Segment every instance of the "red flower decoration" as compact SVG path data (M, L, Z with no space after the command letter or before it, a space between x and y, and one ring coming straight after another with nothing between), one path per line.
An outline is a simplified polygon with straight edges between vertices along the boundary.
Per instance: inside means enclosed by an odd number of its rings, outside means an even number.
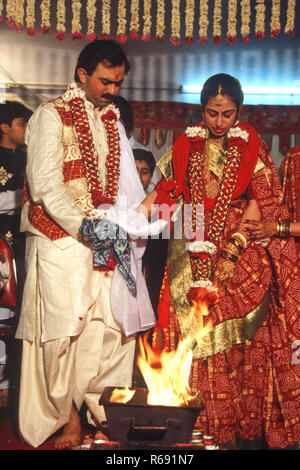
M109 40L110 38L110 36L109 35L105 33L101 33L101 39L104 40Z
M293 36L294 38L294 31L288 31L285 33L286 37L292 38Z
M16 24L15 26L15 30L18 32L22 31L23 29L24 31L24 25L22 24Z
M275 38L280 34L280 30L272 30L271 33L271 38Z
M242 39L243 43L245 43L246 44L250 42L250 41L249 37L245 35L245 37L244 35Z
M70 39L77 40L81 40L83 36L82 33L76 32L72 33L71 33L70 37L72 38Z
M236 36L234 36L228 35L226 38L226 42L228 45L232 45L236 44L236 38L237 40Z
M48 33L49 33L50 29L50 27L48 26L43 25L41 28L42 35L43 33L44 35Z
M33 27L28 27L26 30L27 34L31 36L34 36L36 32L35 28Z
M206 43L208 41L207 37L201 37L198 42L202 44Z
M191 37L186 37L185 39L185 43L189 44L193 43L193 38Z
M145 35L142 35L141 38L142 41L150 41L151 37L151 35L149 34Z
M117 35L117 40L121 43L125 43L127 40L127 35L125 34L119 34L121 35Z
M6 25L11 28L13 28L11 29L15 28L15 21L13 19L9 19L6 21Z
M175 37L171 37L173 38L170 38L170 43L175 46L179 45L181 41L180 42L180 38Z
M264 32L258 32L255 34L255 38L258 40L264 39L265 35Z
M130 32L130 39L133 40L138 40L139 38L139 34L135 31L134 30Z
M156 39L155 37L156 41L161 41L165 40L165 36L162 36L156 35Z
M86 39L90 41L93 41L97 39L97 35L94 33L92 34L88 34L86 35Z
M58 32L56 34L56 39L61 40L63 40L65 36L65 33L62 31Z
M0 16L0 22L3 22L4 20L4 18L1 14Z
M214 44L218 44L217 45L221 43L222 39L222 37L220 36L215 36L214 39Z

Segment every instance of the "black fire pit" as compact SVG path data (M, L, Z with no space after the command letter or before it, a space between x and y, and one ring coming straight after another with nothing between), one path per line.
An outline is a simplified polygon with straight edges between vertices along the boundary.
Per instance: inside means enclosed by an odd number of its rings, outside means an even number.
M197 399L193 400L191 406L178 407L174 406L148 405L147 402L148 389L135 389L135 393L131 400L126 403L114 402L110 401L112 393L115 389L114 387L107 387L104 391L98 403L104 406L111 440L132 444L137 443L153 443L168 444L188 442L191 437L196 420L200 411L203 407L201 400Z

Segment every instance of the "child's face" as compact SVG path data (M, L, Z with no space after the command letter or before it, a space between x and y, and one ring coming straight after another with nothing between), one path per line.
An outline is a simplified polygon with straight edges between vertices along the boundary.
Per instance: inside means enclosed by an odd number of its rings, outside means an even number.
M150 183L152 176L150 169L147 163L143 160L135 160L135 162L140 179L141 182L144 189L145 191Z

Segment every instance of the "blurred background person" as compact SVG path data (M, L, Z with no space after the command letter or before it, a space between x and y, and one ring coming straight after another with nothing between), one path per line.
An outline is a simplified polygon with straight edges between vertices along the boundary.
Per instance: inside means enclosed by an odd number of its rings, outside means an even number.
M17 379L18 372L17 351L17 342L12 340L20 305L24 276L25 237L19 232L26 161L26 149L24 143L24 139L27 123L32 113L27 107L17 101L8 101L0 104L0 234L2 239L0 251L3 260L4 253L8 253L11 263L5 262L9 269L9 275L14 280L5 282L0 292L0 326L1 330L0 353L0 401L2 406L6 408L9 402L9 391ZM13 267L13 259L15 260L16 272Z

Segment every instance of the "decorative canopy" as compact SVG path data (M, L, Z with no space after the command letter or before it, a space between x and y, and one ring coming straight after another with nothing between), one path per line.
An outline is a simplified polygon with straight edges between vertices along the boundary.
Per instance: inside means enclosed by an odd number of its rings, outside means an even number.
M172 45L177 45L181 42L190 43L197 41L203 44L211 38L216 45L225 40L228 45L235 44L239 38L245 43L249 42L252 34L257 41L269 35L275 39L281 32L290 37L294 37L296 0L288 0L284 2L280 0L155 0L52 0L0 0L0 21L5 21L8 26L18 31L25 29L28 34L33 36L39 29L44 35L51 31L55 31L57 39L62 40L67 34L73 39L82 39L93 40L98 37L104 39L113 38L122 43L128 39L135 40L149 41L154 38L159 41L168 40ZM67 20L70 16L70 30Z

